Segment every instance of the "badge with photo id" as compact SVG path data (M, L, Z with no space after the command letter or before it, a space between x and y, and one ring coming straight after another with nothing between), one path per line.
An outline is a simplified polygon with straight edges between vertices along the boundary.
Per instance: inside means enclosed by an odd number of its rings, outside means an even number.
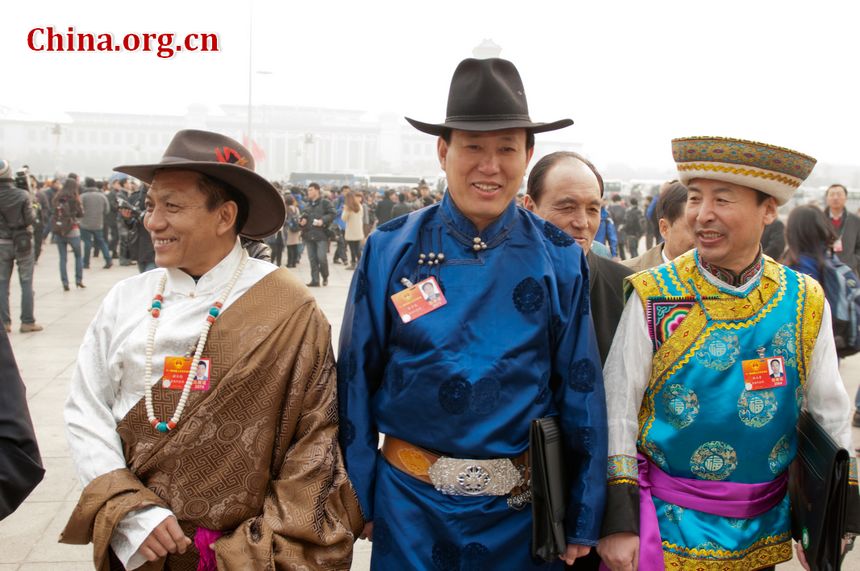
M181 356L167 356L165 359L162 380L162 387L166 389L177 390L183 389L192 365L192 358ZM198 360L195 373L198 376L192 382L191 390L204 391L210 389L210 378L209 374L210 366L210 358L203 358Z
M838 237L833 243L832 248L834 253L841 253L843 250L843 246L841 237Z
M391 296L393 302L403 323L408 323L445 305L447 302L435 278L432 276Z
M755 391L781 387L786 385L786 377L783 357L764 357L762 358L746 360L742 361L742 366L745 388L748 391Z

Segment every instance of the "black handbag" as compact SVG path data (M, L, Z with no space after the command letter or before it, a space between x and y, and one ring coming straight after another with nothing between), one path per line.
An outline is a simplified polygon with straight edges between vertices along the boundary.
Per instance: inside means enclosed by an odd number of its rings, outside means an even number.
M556 561L566 551L566 541L564 525L568 488L562 431L558 417L544 417L531 422L529 440L529 449L533 523L531 549L533 557L542 559L548 562Z
M843 448L839 447L807 411L801 411L798 423L798 436L797 455L789 470L789 492L791 504L792 535L803 547L811 571L837 571L841 568L842 552L842 540L846 530L846 519L850 454Z

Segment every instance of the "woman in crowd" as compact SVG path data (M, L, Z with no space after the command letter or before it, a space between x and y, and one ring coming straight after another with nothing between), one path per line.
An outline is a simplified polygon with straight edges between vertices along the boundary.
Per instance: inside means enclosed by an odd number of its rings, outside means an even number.
M345 239L349 248L350 256L350 265L346 268L349 270L354 270L360 258L361 250L361 243L364 238L363 219L363 207L358 199L355 192L350 190L346 192L345 203L341 217L346 224L345 233Z
M75 283L78 288L85 288L83 281L83 269L81 243L81 235L78 222L79 218L83 216L83 208L79 196L77 180L71 177L66 179L60 191L55 194L52 203L54 212L52 229L59 252L59 259L60 275L64 290L69 291L69 283L67 271L67 256L68 246L72 248L75 260Z
M293 268L297 266L300 257L301 231L298 225L299 217L300 212L295 199L290 193L285 196L286 212L287 212L284 227L284 231L286 236L287 260L286 267Z

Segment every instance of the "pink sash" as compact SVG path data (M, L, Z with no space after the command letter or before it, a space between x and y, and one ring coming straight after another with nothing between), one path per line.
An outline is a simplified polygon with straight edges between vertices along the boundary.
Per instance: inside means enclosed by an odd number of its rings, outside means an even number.
M665 567L657 515L652 496L685 508L729 518L751 518L765 513L775 507L784 497L787 489L788 475L787 471L772 481L761 483L751 484L672 477L639 453L638 457L638 475L640 491L640 536L639 571L664 571ZM601 563L601 570L608 569Z

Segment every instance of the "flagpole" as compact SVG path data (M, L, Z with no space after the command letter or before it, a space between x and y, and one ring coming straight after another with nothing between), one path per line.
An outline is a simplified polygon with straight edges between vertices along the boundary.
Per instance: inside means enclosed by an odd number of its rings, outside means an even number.
M247 120L247 127L246 132L249 142L251 139L252 113L252 89L253 67L253 0L249 4L249 47L248 80L248 97Z

